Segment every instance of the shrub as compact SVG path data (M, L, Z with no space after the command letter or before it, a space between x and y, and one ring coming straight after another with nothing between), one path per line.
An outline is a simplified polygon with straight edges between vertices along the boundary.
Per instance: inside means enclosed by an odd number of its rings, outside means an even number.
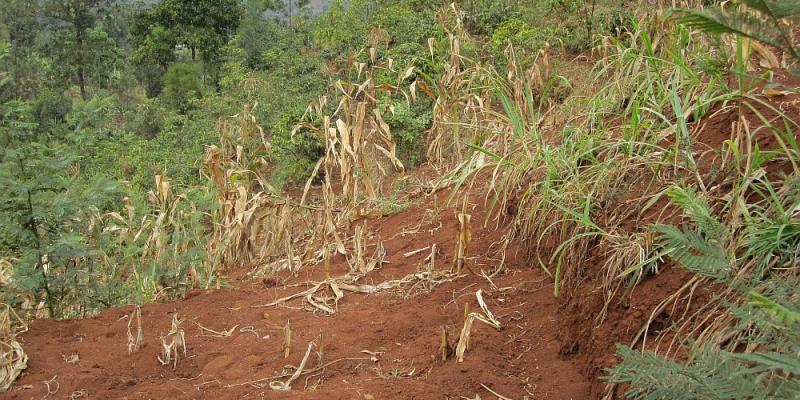
M160 103L156 100L152 99L148 99L137 106L136 111L127 130L138 135L141 135L148 139L154 139L162 129L165 113Z
M385 119L391 129L393 138L397 145L398 156L406 166L415 166L424 161L426 144L424 132L429 128L432 117L431 109L429 104L421 105L417 103L410 105L404 101L398 101L394 103L394 113L389 112L385 114Z
M530 64L538 51L547 44L549 40L561 36L561 30L554 26L549 26L533 27L524 20L513 18L505 22L496 29L492 35L489 44L491 53L494 55L496 63L505 59L504 52L509 45L513 45L517 54L518 59L526 68Z
M495 30L509 20L518 17L520 13L519 7L517 1L501 0L471 0L463 5L465 13L466 25L469 31L475 34L490 36L495 32Z
M296 183L304 181L310 176L316 163L324 154L325 146L321 138L303 128L292 135L292 131L295 125L302 117L302 110L287 111L280 116L275 125L275 129L272 139L273 148L275 152L275 160L279 166L273 173L273 178L279 187L287 183Z
M193 108L193 101L203 97L202 69L200 65L196 63L177 63L170 66L165 77L165 84L164 91L162 95L166 102L174 109L182 113L185 113Z
M35 119L39 124L40 131L45 132L64 122L68 114L72 108L72 102L63 92L50 89L44 89L34 102L32 111Z
M436 25L436 16L434 10L425 10L421 12L415 11L408 7L399 4L395 4L390 6L381 8L381 12L377 13L374 20L373 25L386 30L389 33L391 46L397 45L417 43L424 43L428 37L441 36L441 27Z

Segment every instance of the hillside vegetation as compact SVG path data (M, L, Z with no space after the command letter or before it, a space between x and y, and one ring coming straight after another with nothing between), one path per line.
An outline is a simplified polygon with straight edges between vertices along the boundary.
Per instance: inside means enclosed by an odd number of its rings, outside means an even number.
M796 25L800 4L790 0L631 3L611 0L496 1L336 0L329 2L250 0L164 0L140 3L109 0L7 0L0 14L0 388L13 398L64 396L214 398L294 394L300 398L468 398L793 399L800 398L800 103ZM245 367L218 355L228 352L257 357ZM73 337L94 336L92 348ZM541 375L540 366L560 373Z

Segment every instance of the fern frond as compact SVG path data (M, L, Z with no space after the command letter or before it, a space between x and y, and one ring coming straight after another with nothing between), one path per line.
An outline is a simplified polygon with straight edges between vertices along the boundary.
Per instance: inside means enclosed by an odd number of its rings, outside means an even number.
M715 238L720 242L724 242L727 235L727 230L725 226L717 220L710 206L707 198L703 195L691 189L687 189L676 185L672 185L665 192L670 201L681 208L685 217L690 219L698 229L702 233L709 237Z
M774 317L777 323L791 327L793 325L800 323L800 312L796 311L785 306L754 290L750 290L748 294L750 298L750 305L766 311Z
M729 274L730 261L721 245L707 240L697 232L683 231L669 225L658 225L653 228L660 236L660 244L664 255L668 255L683 267L693 272L717 279L725 279Z
M637 400L695 400L718 399L723 400L746 399L765 399L763 386L757 382L737 376L737 372L742 369L739 362L709 348L695 349L696 358L686 364L680 364L651 352L641 353L626 346L619 346L617 354L623 361L615 367L607 371L609 380L618 383L625 383L629 385L626 397Z

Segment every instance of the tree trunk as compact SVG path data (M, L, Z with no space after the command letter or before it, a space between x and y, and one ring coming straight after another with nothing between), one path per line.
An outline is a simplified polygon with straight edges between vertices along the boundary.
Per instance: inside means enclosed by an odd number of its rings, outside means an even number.
M42 280L40 289L44 290L45 303L48 309L49 317L56 317L55 312L54 298L50 289L48 276L45 267L42 263L43 256L42 249L42 240L38 230L38 226L35 215L32 202L32 197L31 188L26 188L27 202L27 214L28 220L26 226L32 234L37 254L37 260L33 270L40 270ZM21 175L24 176L26 171L24 163L21 157L17 154L17 159ZM38 304L41 293L37 292L35 296Z
M83 30L80 24L75 23L75 26L77 58L77 75L78 83L80 88L80 92L82 100L86 101L87 99L86 87L85 78L84 57L83 40Z
M593 0L591 6L590 12L588 17L586 26L587 30L587 43L591 46L593 35L593 21L597 4L597 0Z
M192 61L195 61L196 59L196 49L194 45L192 45L191 48Z

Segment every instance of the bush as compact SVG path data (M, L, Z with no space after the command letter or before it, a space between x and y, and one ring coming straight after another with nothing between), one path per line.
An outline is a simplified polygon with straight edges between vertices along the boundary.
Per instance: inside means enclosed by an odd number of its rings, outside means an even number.
M399 101L394 103L394 113L387 113L384 117L386 121L390 126L393 138L397 145L398 156L408 168L418 165L425 160L425 150L426 146L424 133L430 126L432 115L430 104L424 106L417 103L410 105L404 101Z
M321 50L325 58L332 59L339 55L345 54L349 51L363 47L366 43L370 10L370 3L366 0L351 0L347 2L337 0L332 3L326 12L315 20L313 31L314 42Z
M30 295L31 304L45 303L51 317L66 317L68 311L79 309L84 305L85 290L95 266L96 254L89 248L90 241L86 232L90 215L104 210L116 195L115 185L101 178L87 182L70 173L71 168L78 159L77 154L64 145L49 146L34 142L11 144L18 157L0 160L0 186L9 189L0 191L0 238L10 242L0 244L0 248L11 249L10 255L15 261L12 292L16 291ZM2 300L19 307L26 298L11 296L16 298Z
M65 122L67 115L72 109L72 101L63 92L49 89L44 89L34 102L32 111L35 119L39 124L40 131L45 132L51 130L57 125Z
M165 113L160 103L157 100L149 99L137 106L135 114L127 130L128 131L143 136L148 139L154 139L162 129Z
M516 1L502 0L471 0L463 6L465 13L466 27L471 33L480 35L491 36L495 31L499 27L509 20L517 17L521 14Z
M281 115L275 124L275 129L272 141L276 162L279 167L274 170L273 177L278 187L288 183L298 183L307 180L311 174L317 161L324 156L325 146L321 138L311 132L302 129L296 132L292 138L291 132L295 125L302 117L302 110L288 111Z
M202 67L196 63L177 63L170 66L165 77L165 86L162 96L167 103L174 109L182 113L185 113L194 107L193 101L203 98Z
M386 30L389 34L390 38L390 45L398 45L416 43L424 43L428 37L437 36L442 36L441 27L436 24L436 16L434 10L426 10L422 12L418 12L399 4L395 4L390 6L381 8L381 12L377 13L374 20L373 25Z
M524 20L513 18L505 22L496 29L492 35L489 44L491 53L494 55L496 63L505 59L504 53L509 44L513 45L517 54L518 59L523 65L523 67L527 67L536 55L538 51L554 38L563 36L561 30L553 26L549 26L533 27Z

